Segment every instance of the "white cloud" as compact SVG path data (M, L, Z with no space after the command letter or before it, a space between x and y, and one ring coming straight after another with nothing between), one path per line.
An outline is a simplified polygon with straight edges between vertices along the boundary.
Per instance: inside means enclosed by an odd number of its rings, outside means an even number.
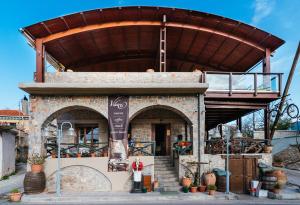
M254 15L253 15L251 24L257 25L255 24L257 24L264 18L270 15L275 5L275 0L255 0L253 7L254 7Z

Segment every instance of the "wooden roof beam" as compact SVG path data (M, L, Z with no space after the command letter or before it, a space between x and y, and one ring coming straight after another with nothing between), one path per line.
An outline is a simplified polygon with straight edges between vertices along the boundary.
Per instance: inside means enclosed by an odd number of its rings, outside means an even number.
M114 22L99 24L89 25L75 28L65 31L49 35L41 39L43 43L49 42L55 40L68 36L81 33L83 32L102 29L106 29L118 27L142 26L156 26L160 27L162 22L158 21L122 21L120 22ZM234 40L248 45L262 52L265 52L265 48L257 43L253 42L241 37L224 32L218 30L196 25L185 24L174 22L166 22L165 25L167 27L188 29L205 32L210 33L215 35L219 35L224 37L229 38Z

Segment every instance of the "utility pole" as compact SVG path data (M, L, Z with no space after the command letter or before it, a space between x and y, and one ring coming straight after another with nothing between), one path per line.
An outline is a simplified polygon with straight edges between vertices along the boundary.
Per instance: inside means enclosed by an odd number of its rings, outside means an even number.
M285 86L284 92L283 92L282 96L278 109L278 111L271 129L270 135L270 139L271 141L274 135L276 126L278 122L281 115L285 100L286 100L286 96L288 95L289 88L291 84L294 73L296 68L300 53L300 40L298 43L298 47L295 55L294 58L292 66L290 70L286 85Z

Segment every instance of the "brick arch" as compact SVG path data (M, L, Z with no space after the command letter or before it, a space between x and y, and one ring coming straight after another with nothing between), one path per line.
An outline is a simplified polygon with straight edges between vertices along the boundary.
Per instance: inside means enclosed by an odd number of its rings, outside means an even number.
M185 112L169 105L166 105L158 104L156 105L150 105L143 107L131 114L130 114L129 118L129 122L133 120L135 117L144 112L148 110L154 109L158 108L168 110L173 112L177 114L183 119L190 125L192 125L193 124L191 120L188 116L188 115L184 113Z

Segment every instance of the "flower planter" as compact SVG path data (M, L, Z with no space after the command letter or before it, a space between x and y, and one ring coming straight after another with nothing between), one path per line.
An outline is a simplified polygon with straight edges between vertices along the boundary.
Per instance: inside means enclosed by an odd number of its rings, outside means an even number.
M43 171L43 165L39 164L32 164L31 167L31 172L34 173L39 173Z
M13 202L19 202L21 199L22 194L20 193L10 193L9 196L9 200Z
M205 192L206 190L206 186L201 185L201 186L198 187L198 191L201 192Z
M206 186L211 185L215 185L216 181L216 177L214 173L207 173L207 175L206 173L204 177L204 181L206 185Z
M182 190L184 193L188 193L189 192L189 188L187 187L183 187Z
M81 156L81 153L77 153L77 158L81 158L82 154Z
M280 185L284 186L287 182L287 177L284 171L282 170L277 170L273 171L272 175L275 177L277 177L277 181Z
M96 157L96 153L91 153L91 155L90 153L91 157Z
M197 187L191 187L190 190L191 193L196 193L197 191Z
M185 187L190 187L191 183L192 183L192 179L191 178L183 177L182 180L182 186Z
M216 191L214 190L209 190L208 193L210 195L214 195Z

